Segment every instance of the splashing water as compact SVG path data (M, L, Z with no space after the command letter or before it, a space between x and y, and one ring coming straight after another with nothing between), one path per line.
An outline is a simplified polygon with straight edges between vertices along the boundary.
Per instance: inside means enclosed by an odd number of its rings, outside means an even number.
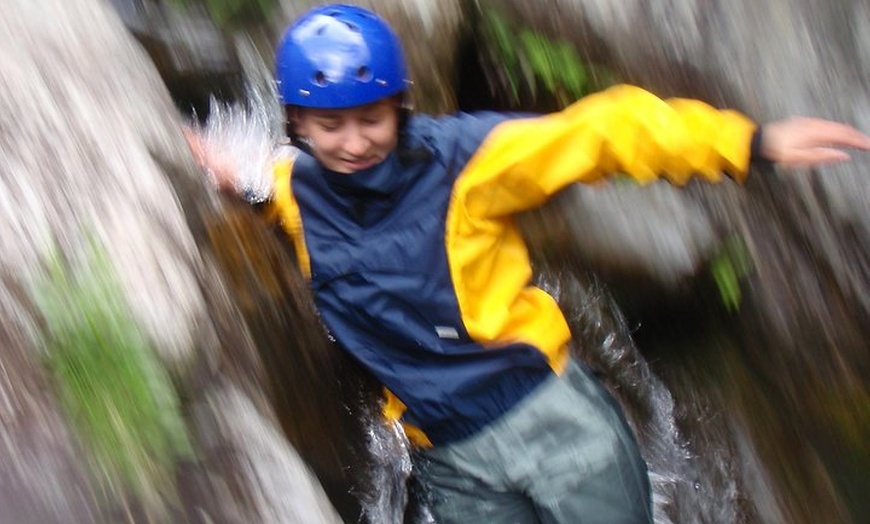
M266 107L257 97L252 97L247 104L232 104L222 103L212 98L209 117L203 125L196 130L202 142L200 155L207 172L216 184L218 173L228 174L232 176L235 188L242 194L254 195L256 200L263 200L271 193L272 179L271 172L274 165L281 157L292 154L292 148L285 145L275 130L274 121Z
M655 374L636 346L626 320L604 287L593 278L585 279L582 271L560 269L552 272L546 269L538 284L554 296L562 305L575 336L574 352L576 357L589 363L599 374L600 379L622 406L630 425L633 429L648 467L653 499L655 522L659 524L717 522L740 522L739 511L740 486L734 470L734 453L721 433L709 436L710 443L690 442L680 429L688 416L680 411L687 408L677 404L667 385ZM700 419L689 422L704 427L709 421ZM704 405L703 398L692 399L696 405ZM703 445L703 456L694 450ZM713 424L715 431L728 431Z

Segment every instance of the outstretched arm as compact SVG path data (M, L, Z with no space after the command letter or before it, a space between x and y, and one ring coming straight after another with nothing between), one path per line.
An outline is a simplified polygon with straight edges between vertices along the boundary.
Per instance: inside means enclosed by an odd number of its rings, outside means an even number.
M509 215L536 207L567 185L576 182L591 183L615 173L627 174L642 184L662 177L679 186L695 176L714 183L726 174L741 182L749 171L751 141L759 126L736 111L718 110L698 100L684 99L663 100L637 87L623 85L586 97L561 112L538 118L505 122L494 128L465 168L457 183L454 196L463 202L469 216L486 219ZM808 167L848 159L842 148L870 149L870 138L848 125L813 118L796 118L774 122L764 127L753 160L766 160L787 167Z

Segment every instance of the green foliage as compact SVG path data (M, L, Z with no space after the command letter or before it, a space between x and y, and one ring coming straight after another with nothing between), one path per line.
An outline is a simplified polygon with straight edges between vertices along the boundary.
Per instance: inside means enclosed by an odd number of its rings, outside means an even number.
M167 373L133 320L118 284L103 251L93 241L83 263L70 268L56 254L50 262L48 273L36 286L34 296L45 323L44 338L48 366L62 405L87 449L100 481L107 490L115 491L122 485L136 494L151 497L174 485L173 463L177 457L192 455L192 450L180 411L178 398Z
M278 0L170 0L170 2L180 6L202 6L209 14L218 26L224 27L265 21L271 12L278 4Z
M742 296L740 281L752 270L752 261L745 243L738 237L732 237L724 245L712 262L710 268L723 304L728 311L738 311Z
M484 14L483 32L496 54L515 103L519 103L522 90L526 88L533 98L537 98L539 89L543 88L549 96L553 97L561 108L576 100L613 82L611 74L605 70L583 62L573 45L565 41L553 40L527 28L518 29L511 26L497 13L491 10Z

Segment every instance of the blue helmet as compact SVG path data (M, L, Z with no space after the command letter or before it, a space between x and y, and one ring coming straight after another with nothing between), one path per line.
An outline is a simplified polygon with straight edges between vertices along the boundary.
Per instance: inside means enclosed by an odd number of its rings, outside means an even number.
M385 21L372 12L356 6L337 4L313 8L289 27L278 46L276 53L276 72L278 92L282 104L319 108L345 108L367 104L406 91L409 82L402 47L396 35Z

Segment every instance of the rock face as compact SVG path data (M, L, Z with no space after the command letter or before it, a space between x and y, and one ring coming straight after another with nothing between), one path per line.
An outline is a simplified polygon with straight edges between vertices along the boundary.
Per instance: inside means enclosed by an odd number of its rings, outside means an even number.
M181 120L151 61L108 7L88 0L48 0L36 3L13 2L0 8L0 111L0 156L4 167L0 176L0 341L3 353L0 380L0 431L3 459L0 464L0 514L7 523L96 522L336 522L360 519L360 502L346 493L368 494L371 464L364 432L373 414L359 371L340 371L350 385L343 399L334 390L340 363L306 299L305 285L291 264L242 272L254 264L246 257L276 250L278 240L248 208L222 211L220 200L206 185L181 135ZM117 279L121 301L172 383L166 394L176 398L193 450L174 458L167 483L152 492L130 489L104 469L94 468L87 428L61 395L57 377L47 365L46 335L51 321L37 305L32 291L55 259L71 266L86 262L87 245L99 246ZM285 392L272 377L282 371L251 330L255 318L280 341L286 367L292 365L296 406L307 406L306 413L275 410ZM292 324L268 326L263 319L294 319ZM247 232L242 244L231 228L241 223ZM245 303L256 293L272 302ZM336 497L329 501L318 475ZM250 289L230 279L234 276L255 287ZM258 317L252 311L274 308ZM88 304L80 304L84 320ZM357 444L344 445L346 435ZM124 446L110 452L124 454Z

